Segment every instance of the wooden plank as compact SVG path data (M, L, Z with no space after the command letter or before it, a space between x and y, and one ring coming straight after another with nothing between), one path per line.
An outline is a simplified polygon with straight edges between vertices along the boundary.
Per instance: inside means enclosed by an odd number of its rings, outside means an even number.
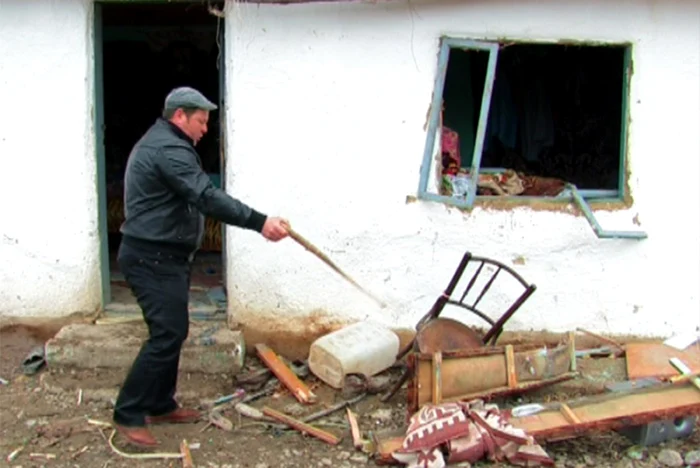
M578 424L581 422L575 414L571 409L566 403L562 403L560 408L560 412L562 413L569 423L574 424Z
M330 433L293 418L285 414L268 407L263 407L263 414L270 417L304 433L308 434L332 445L336 445L340 443L341 439Z
M567 406L576 412L576 417L581 422L572 424L561 410L561 404L557 403L545 406L545 410L537 414L511 418L509 422L514 426L524 430L540 442L568 438L595 431L610 430L632 425L636 425L683 416L700 415L700 393L691 385L687 383L682 385L665 385L660 388L655 387L618 394L608 394L566 402Z
M183 439L180 445L180 450L182 457L182 468L194 468L193 458L192 457L187 440Z
M670 378L678 375L678 371L670 364L670 359L675 357L684 362L690 369L691 373L700 372L700 346L692 346L686 350L680 351L664 344L659 342L641 342L639 343L630 343L626 345L626 356L628 379L633 380L649 377Z
M363 443L356 415L349 409L351 408L346 408L347 416L348 423L350 427L353 444L356 449L362 449Z
M265 344L256 344L256 350L260 358L273 373L290 391L301 403L309 404L315 402L317 398L315 394L286 366L275 352Z
M568 343L554 348L547 349L543 354L543 347L513 347L513 365L512 369L515 373L515 387L510 387L514 380L508 378L508 367L504 358L506 347L498 347L496 351L487 348L479 352L462 353L442 352L442 359L440 365L440 402L514 394L574 377L576 374L570 372L571 364L571 352ZM407 395L409 412L416 412L423 405L434 401L434 391L433 387L434 375L433 355L410 353L407 358L409 368L411 372Z
M439 351L433 354L432 367L432 404L440 404L442 401L442 353Z
M693 374L686 364L677 358L671 358L670 362L678 371L682 373L684 377L688 376L690 381L694 386L700 390L700 378L696 377L691 377Z
M507 386L512 389L517 387L518 384L517 380L517 376L515 366L515 358L513 345L506 345L505 350L505 355L507 378Z

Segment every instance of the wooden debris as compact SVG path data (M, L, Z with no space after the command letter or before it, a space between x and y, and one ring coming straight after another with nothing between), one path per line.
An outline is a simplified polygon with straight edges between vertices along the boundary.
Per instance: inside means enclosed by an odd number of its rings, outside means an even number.
M256 344L256 350L260 358L273 373L290 391L300 402L305 404L314 403L317 399L315 394L286 366L275 352L265 344Z
M350 426L353 443L353 446L357 449L362 449L363 443L356 415L348 408L346 408L347 419Z
M194 468L194 465L191 453L186 439L183 439L180 445L180 449L182 457L182 468Z
M458 351L443 351L439 357L436 353L410 352L407 357L409 379L407 397L409 414L415 413L426 403L440 404L444 402L476 399L517 394L576 377L577 373L572 371L576 357L572 352L572 343L564 343L553 348L526 345L516 346L509 345ZM462 378L466 375L474 376L468 379Z
M253 419L258 420L270 420L263 413L263 412L258 409L244 403L237 403L234 407L237 412L243 416Z
M25 446L20 446L11 452L6 458L7 463L14 461L20 453L24 450Z
M83 398L83 390L79 388L77 400L77 405L80 406L82 402Z
M678 375L678 371L673 366L670 362L670 358L677 358L682 361L690 368L691 372L700 372L700 349L691 348L687 350L681 351L659 342L640 342L626 344L626 362L628 379L635 380L648 377L669 378Z
M691 379L693 379L697 377L700 377L700 372L696 372L694 373L684 374L676 376L669 378L669 382L674 383L681 383Z
M51 453L29 453L29 458L33 460L38 459L40 459L51 460L56 458L56 455Z
M679 359L674 357L670 359L670 363L680 372L682 373L684 377L687 376L693 385L700 390L700 377L691 377L693 374L692 370L683 362Z
M87 445L83 447L82 448L82 449L74 453L71 457L72 460L74 460L84 453L89 449L89 446Z
M579 327L580 328L576 328L576 331L583 333L597 339L602 342L606 343L615 347L619 350L624 350L623 346L619 343L613 340L592 332L591 332Z
M225 431L229 432L233 430L233 423L228 419L217 412L211 412L209 415L209 422L213 425Z
M323 410L314 413L307 416L302 419L303 422L308 423L321 418L329 415L333 413L356 403L365 398L367 394L363 393L349 400L343 401Z
M593 396L565 402L571 413L562 410L562 403L544 404L544 409L535 414L518 417L511 417L509 421L513 426L524 430L539 442L551 441L580 436L590 433L618 429L623 427L693 415L700 415L700 391L689 385L682 386L664 384L634 390Z
M212 400L205 400L202 402L205 407L211 408L228 403L238 399L242 399L245 395L245 390L241 389L237 389L234 393Z
M293 418L287 415L272 409L268 407L264 407L262 411L265 415L270 417L304 433L315 437L331 445L336 445L340 443L341 439L330 433Z

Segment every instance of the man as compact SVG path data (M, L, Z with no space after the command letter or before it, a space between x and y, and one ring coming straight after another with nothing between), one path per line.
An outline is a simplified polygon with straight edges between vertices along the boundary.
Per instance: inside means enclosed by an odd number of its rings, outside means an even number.
M194 147L207 131L209 112L218 108L198 91L187 87L172 90L165 99L163 114L135 145L128 159L125 175L125 220L121 228L122 240L118 255L119 266L142 310L149 333L122 386L114 409L113 418L117 428L131 443L149 447L159 444L145 425L159 423L195 422L200 417L197 411L179 407L174 398L181 347L188 334L189 323L188 306L191 261L202 240L204 228L204 214L227 224L259 232L268 240L279 241L287 236L286 221L276 217L268 217L216 188L202 169L199 157Z

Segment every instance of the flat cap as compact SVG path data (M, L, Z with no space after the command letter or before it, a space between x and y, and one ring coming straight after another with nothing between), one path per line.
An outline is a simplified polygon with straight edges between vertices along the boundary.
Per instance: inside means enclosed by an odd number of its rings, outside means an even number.
M208 100L202 93L190 87L179 87L172 90L166 97L164 105L164 109L169 110L180 108L189 108L200 109L209 111L217 109L217 105Z

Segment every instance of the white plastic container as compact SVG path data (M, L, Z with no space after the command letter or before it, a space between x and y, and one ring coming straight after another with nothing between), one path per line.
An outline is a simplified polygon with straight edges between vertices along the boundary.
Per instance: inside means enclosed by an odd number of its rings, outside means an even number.
M359 374L370 377L390 367L395 361L400 345L398 336L391 330L379 324L370 322L358 322L319 338L311 344L308 362L310 370L320 379L332 387L342 389L347 374Z

